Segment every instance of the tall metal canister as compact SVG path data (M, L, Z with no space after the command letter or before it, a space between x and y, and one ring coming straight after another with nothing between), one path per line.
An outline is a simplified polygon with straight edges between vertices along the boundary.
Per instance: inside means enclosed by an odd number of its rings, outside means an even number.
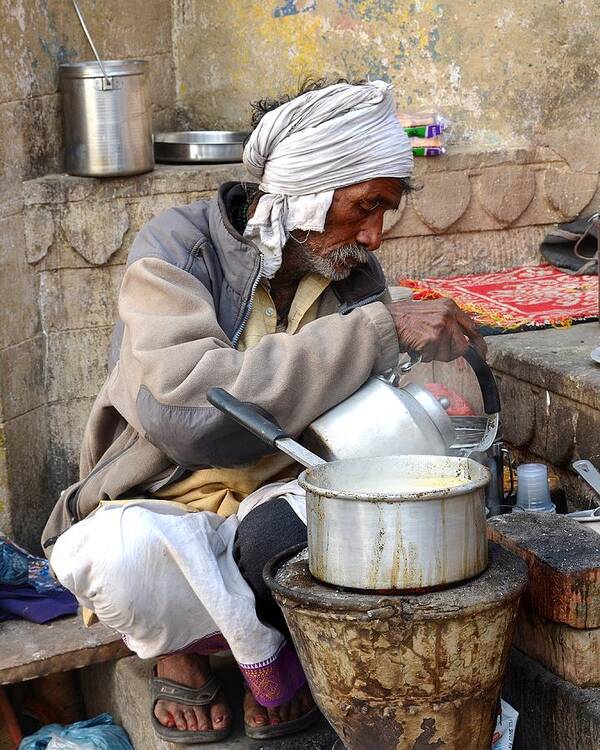
M134 175L152 170L154 166L151 115L147 79L148 63L142 60L114 60L102 62L106 77L97 61L62 64L60 70L65 140L65 169L71 175L102 177Z

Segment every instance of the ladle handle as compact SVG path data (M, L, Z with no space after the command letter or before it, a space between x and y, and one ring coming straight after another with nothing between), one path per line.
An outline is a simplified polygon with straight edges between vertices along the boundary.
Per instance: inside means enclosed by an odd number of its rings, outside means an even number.
M472 368L477 376L483 399L484 412L489 415L499 413L501 409L498 387L491 369L487 362L483 359L479 353L472 344L470 344L464 357Z
M108 81L108 77L105 68L96 48L81 12L76 1L77 0L72 0L72 3L76 12L81 25L98 63L102 73L105 80Z
M264 442L272 447L277 448L276 441L291 437L273 421L262 414L256 404L240 401L221 387L210 387L207 393L207 400L218 409L229 416Z

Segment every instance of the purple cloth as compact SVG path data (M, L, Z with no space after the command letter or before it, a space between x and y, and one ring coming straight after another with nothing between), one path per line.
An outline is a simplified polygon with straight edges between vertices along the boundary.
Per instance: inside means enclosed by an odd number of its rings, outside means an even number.
M75 597L67 590L38 593L33 586L26 585L18 586L7 584L0 584L0 621L19 617L40 624L50 621L62 616L76 614L78 605Z

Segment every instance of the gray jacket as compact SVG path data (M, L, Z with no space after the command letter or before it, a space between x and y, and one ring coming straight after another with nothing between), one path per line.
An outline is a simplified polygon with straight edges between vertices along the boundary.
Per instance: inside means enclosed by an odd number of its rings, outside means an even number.
M45 528L42 543L48 556L59 533L94 510L100 501L156 491L189 470L205 467L244 465L266 454L271 450L205 401L208 387L220 385L240 399L256 403L272 414L285 430L295 437L315 418L354 392L371 374L394 366L400 353L392 318L381 300L387 299L387 288L381 268L371 253L368 265L356 268L346 280L332 283L321 298L317 319L292 336L282 332L266 336L253 348L241 353L236 346L251 312L254 293L261 276L262 257L256 246L244 239L229 220L235 205L245 199L245 187L237 182L222 185L216 198L165 211L146 225L134 240L119 296L119 319L113 335L108 377L95 402L86 427L80 459L80 481L64 490Z

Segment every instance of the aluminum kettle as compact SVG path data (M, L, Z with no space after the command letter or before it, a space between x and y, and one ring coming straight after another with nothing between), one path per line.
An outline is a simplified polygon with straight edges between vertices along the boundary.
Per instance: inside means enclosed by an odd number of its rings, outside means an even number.
M351 396L313 421L302 434L300 443L327 461L344 459L396 455L449 455L455 440L455 431L452 421L439 401L424 388L416 384L394 387L392 378L380 375L371 378ZM498 426L500 407L498 389L491 369L473 346L469 346L465 358L476 373L483 397L484 410L488 417L488 424L475 451L482 452L489 448L495 439Z

